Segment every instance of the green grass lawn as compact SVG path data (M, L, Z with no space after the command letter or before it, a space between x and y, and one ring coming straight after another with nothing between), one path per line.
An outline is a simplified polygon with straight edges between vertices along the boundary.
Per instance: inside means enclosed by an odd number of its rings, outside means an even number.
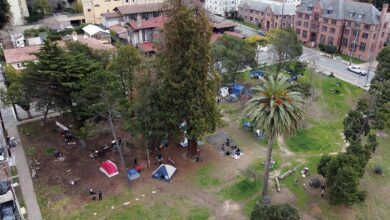
M207 164L207 165L202 167L196 171L194 178L194 182L199 186L203 188L207 187L218 186L220 183L221 182L219 178L217 178L212 175L215 170L212 164Z
M233 19L227 19L237 23L239 23L243 25L247 26L256 30L260 30L260 28L255 24L249 22L241 21Z
M350 56L345 54L340 53L336 53L335 56L338 57L339 57L344 60L350 62ZM357 64L361 64L366 62L366 61L356 58L352 57L352 63Z

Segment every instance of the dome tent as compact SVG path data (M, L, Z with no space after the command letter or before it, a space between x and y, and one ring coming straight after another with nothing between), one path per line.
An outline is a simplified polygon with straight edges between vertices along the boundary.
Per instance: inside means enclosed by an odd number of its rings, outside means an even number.
M109 160L107 160L103 162L102 163L99 169L105 174L110 178L114 176L119 174L117 166L111 161Z

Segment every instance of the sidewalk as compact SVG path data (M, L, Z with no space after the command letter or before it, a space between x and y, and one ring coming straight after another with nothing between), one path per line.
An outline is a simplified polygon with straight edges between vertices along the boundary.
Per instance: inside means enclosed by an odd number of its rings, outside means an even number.
M24 151L23 147L21 144L20 137L17 128L18 123L15 119L12 123L9 120L5 122L7 124L6 128L9 136L12 136L16 138L18 144L16 148L12 148L12 154L15 158L15 162L17 169L19 177L20 185L28 216L27 219L32 220L41 220L42 218L40 210L34 189L29 167Z

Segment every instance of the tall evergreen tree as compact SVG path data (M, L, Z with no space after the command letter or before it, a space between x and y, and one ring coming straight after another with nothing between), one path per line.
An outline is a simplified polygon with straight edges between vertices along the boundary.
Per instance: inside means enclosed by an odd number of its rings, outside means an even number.
M7 25L8 25L11 19L12 15L11 16L10 6L8 2L8 0L0 0L0 30L1 30Z
M165 123L168 129L174 133L178 133L179 125L185 120L188 126L187 135L190 141L188 151L188 156L192 158L196 155L198 150L197 139L203 135L215 131L219 120L219 116L214 97L216 83L215 82L215 76L209 72L210 56L209 44L210 32L209 22L203 10L197 6L185 7L180 0L171 0L169 4L167 13L168 17L162 33L162 48L159 58L159 62L161 70L161 77L163 81L162 90L163 110L166 115L166 119Z

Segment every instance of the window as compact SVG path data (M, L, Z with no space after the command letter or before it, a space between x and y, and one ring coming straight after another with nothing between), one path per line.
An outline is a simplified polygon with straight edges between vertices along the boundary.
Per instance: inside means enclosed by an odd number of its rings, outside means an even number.
M349 12L349 15L350 17L354 17L355 13L356 12Z
M308 22L304 22L303 26L306 27L308 27Z
M385 32L382 32L381 38L382 37L383 39Z
M349 29L345 29L344 32L345 35L347 35L351 32L350 31Z
M361 42L359 49L362 51L365 51L366 47L366 43Z
M342 46L347 46L348 44L348 39L346 38L342 38L341 43Z
M327 32L327 26L322 26L322 32Z
M363 33L362 36L362 38L367 39L369 34L367 33Z
M258 23L258 18L255 18L255 22Z
M304 30L302 36L303 38L307 38L307 31Z
M261 15L264 16L264 13L262 11Z
M328 23L329 19L327 18L323 18L323 22L326 23Z
M276 19L278 19L278 16L276 16Z
M296 31L297 35L300 35L301 30L297 28Z
M314 10L313 9L313 7L312 6L308 6L307 10L310 11Z
M330 28L330 33L335 33L335 28Z
M311 28L313 29L317 29L318 27L318 25L316 24L311 24Z
M250 17L250 21L253 21L253 17Z
M105 2L110 2L112 0L105 0Z
M325 35L321 35L320 38L320 42L321 44L325 44Z
M364 29L369 30L370 29L370 25L368 24L364 24Z
M360 28L360 23L355 22L354 26L357 28Z
M89 8L86 10L89 12L91 12L91 9Z
M298 17L298 18L302 18L302 13L297 13Z
M374 40L376 38L376 34L374 34L373 37Z
M332 19L332 24L337 24L337 20Z
M326 10L326 14L332 14L333 13L333 9L330 8Z
M253 10L250 10L250 13L253 13Z
M358 18L361 19L364 17L364 14L358 14Z
M333 45L333 39L334 41L333 37L329 37L328 40L328 45Z
M300 26L302 25L302 21L298 20L300 21L297 21L297 25Z
M100 5L98 4L93 5L96 7L100 7Z
M358 34L358 31L357 30L353 30L352 33L352 34L355 38Z
M305 17L305 19L309 19L310 17L310 16L306 14Z
M347 21L346 24L346 26L351 26L351 22L349 21Z

